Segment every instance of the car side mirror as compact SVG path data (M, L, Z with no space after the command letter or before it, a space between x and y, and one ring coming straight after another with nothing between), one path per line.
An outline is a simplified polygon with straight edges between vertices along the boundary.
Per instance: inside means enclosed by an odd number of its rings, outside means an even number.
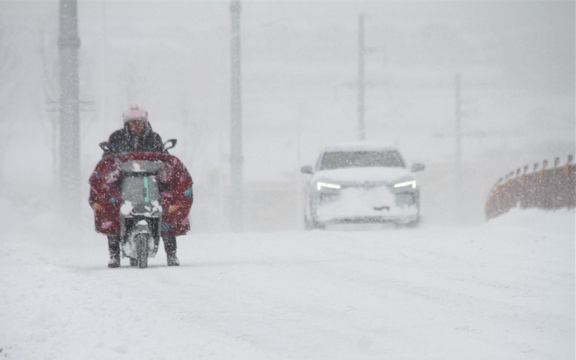
M175 147L177 143L177 140L175 139L170 139L164 143L164 152L168 152L166 151Z
M105 153L110 153L111 151L111 147L109 142L101 142L99 145L99 146L104 152Z
M425 165L421 163L413 163L411 166L411 172L419 172L424 170L425 169Z
M303 174L313 174L313 170L312 166L308 165L301 167L300 172Z

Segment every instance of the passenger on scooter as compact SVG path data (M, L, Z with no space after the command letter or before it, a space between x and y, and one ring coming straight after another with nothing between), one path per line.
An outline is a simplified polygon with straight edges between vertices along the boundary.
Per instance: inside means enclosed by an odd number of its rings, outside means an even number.
M123 128L112 133L108 141L110 145L110 152L103 155L122 153L134 151L163 152L163 143L160 135L153 131L148 120L148 111L139 104L133 103L122 114L124 124ZM108 265L111 268L116 268L120 266L120 235L108 235L108 243L110 259ZM177 250L176 236L162 236L165 251L167 255L167 266L179 266L179 261L176 254Z

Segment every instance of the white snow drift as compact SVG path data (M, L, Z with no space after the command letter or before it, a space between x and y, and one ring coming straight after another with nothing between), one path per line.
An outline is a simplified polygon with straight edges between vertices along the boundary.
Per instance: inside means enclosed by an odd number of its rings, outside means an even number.
M121 269L108 269L105 238L86 228L81 231L68 231L54 218L38 218L28 227L7 226L10 230L0 238L0 358L25 360L48 359L448 359L574 359L574 211L515 211L479 227L402 229L345 227L309 232L190 234L180 240L179 256L183 266L167 268L164 255L151 260L149 269L130 268L125 258Z

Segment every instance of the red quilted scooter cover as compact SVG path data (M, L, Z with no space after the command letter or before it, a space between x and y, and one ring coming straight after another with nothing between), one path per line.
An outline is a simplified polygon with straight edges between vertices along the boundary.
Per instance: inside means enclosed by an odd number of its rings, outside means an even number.
M130 152L130 153L110 155L100 160L89 180L90 188L89 202L94 211L95 219L95 228L98 233L109 235L120 235L121 178L120 173L120 166L124 161L137 160L161 161L163 165L158 177L161 196L160 201L163 210L162 214L161 235L166 236L184 235L190 228L188 216L193 202L192 179L187 169L179 159L169 154L154 152Z

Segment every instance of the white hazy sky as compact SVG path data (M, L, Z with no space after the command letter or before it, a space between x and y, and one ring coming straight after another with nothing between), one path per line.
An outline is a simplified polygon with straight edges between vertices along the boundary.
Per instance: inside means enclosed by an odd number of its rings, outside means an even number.
M313 163L324 144L356 139L357 119L358 15L365 14L365 43L371 50L366 56L366 127L368 140L387 140L399 145L408 160L427 162L430 181L450 175L454 161L455 75L462 75L462 99L463 161L473 170L483 169L481 178L473 174L481 198L501 174L526 163L574 152L575 122L575 2L525 1L496 2L478 1L370 2L348 1L327 2L315 1L246 1L242 3L242 71L244 183L265 182L299 183L299 166ZM229 2L185 1L79 1L80 70L82 176L87 179L101 154L97 144L121 125L120 112L130 101L139 101L149 109L151 123L164 139L179 138L179 146L173 151L191 168L197 186L227 186L229 170L230 74L230 23ZM0 105L3 115L0 121L0 182L12 186L25 183L50 187L57 182L57 114L51 101L58 100L58 1L12 1L0 0Z

